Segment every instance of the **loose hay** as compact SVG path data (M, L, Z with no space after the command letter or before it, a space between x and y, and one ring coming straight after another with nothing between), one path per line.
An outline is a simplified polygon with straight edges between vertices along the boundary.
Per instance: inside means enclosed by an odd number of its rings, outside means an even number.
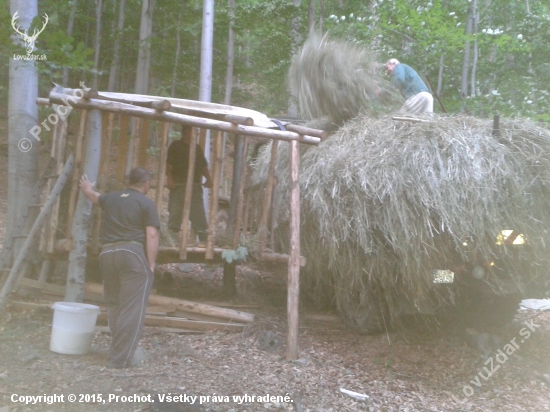
M387 117L375 119L364 116L351 121L317 147L301 147L301 172L300 181L302 205L301 249L308 262L304 270L304 288L313 292L320 303L332 297L340 310L350 313L356 311L353 322L360 328L369 321L366 317L371 313L385 314L381 307L388 308L391 315L397 314L400 301L406 295L413 304L421 305L429 299L441 302L449 297L440 293L432 278L434 269L448 269L458 262L476 259L493 260L501 248L495 244L496 236L504 229L520 230L528 241L528 247L515 248L516 274L525 273L527 261L534 269L543 270L547 260L546 240L550 223L550 132L531 122L515 120L501 120L500 136L493 137L491 120L461 116L435 117L428 123L406 124ZM289 187L288 145L280 145L276 172L279 183L277 194L280 228L288 221ZM269 146L260 156L255 167L254 182L265 182L269 163ZM288 235L283 233L280 239L285 240ZM389 317L378 320L388 323Z
M294 57L289 72L289 83L294 95L298 98L301 113L304 118L312 119L326 116L331 118L334 123L341 124L345 121L357 116L360 112L376 113L385 110L384 106L391 105L392 101L401 102L401 98L392 92L388 82L380 76L380 68L374 55L367 48L341 40L330 40L328 36L312 35L305 43L302 48ZM384 90L384 100L380 99L376 93L380 90Z

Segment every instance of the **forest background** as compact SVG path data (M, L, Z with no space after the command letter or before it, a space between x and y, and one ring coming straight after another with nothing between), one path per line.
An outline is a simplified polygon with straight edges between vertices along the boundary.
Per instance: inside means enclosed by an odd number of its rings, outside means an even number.
M463 112L482 117L496 114L550 122L550 5L547 1L524 0L379 0L373 1L345 0L221 0L215 2L212 83L212 102L225 102L261 111L275 117L287 115L290 97L286 78L292 55L313 29L372 48L381 64L392 56L412 66L423 76L428 75L449 112ZM99 89L131 93L135 91L143 1L133 0L107 1L59 0L40 0L33 26L41 27L44 12L49 16L48 26L38 37L34 54L46 54L47 60L38 62L40 96L47 96L51 81L70 87L77 87L80 81ZM203 2L198 0L149 0L152 22L151 35L145 40L150 46L148 94L193 99L199 99L200 60ZM7 57L25 51L13 43L13 29L9 23L0 25L0 53ZM9 58L0 59L0 105L7 106L9 71ZM6 23L12 20L6 1L0 9L0 20ZM228 76L227 66L233 63L232 75Z

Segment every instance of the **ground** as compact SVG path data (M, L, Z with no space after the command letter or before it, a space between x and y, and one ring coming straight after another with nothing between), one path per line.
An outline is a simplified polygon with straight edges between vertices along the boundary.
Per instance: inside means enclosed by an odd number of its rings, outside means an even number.
M141 345L148 353L148 360L133 368L116 371L105 367L110 339L105 327L99 328L93 339L91 353L79 356L60 355L49 351L52 317L51 309L23 310L11 305L0 314L0 412L97 410L106 411L175 411L194 410L217 411L457 411L550 411L550 313L520 312L511 327L501 331L501 340L490 358L480 359L478 351L466 345L452 325L443 325L438 329L429 329L422 321L412 320L402 329L372 336L358 335L346 329L335 316L320 316L304 304L301 309L299 341L300 360L288 361L284 358L286 325L285 276L249 266L239 266L237 276L239 296L231 302L256 315L256 321L240 333L176 334L146 326ZM166 265L159 271L171 273L156 284L157 291L200 301L219 301L222 281L221 269L196 265L181 271L178 265ZM64 402L49 405L43 400L34 405L21 403L22 396L64 395ZM7 179L0 182L0 221L5 223ZM5 145L0 148L0 171L7 171L7 152ZM366 395L366 400L360 401L342 393L341 388ZM163 395L182 396L182 403L160 402ZM123 402L124 397L138 395L134 402ZM69 394L77 395L75 403L68 400ZM204 397L198 399L191 405L192 396ZM0 222L0 234L6 225ZM264 345L267 338L273 345Z

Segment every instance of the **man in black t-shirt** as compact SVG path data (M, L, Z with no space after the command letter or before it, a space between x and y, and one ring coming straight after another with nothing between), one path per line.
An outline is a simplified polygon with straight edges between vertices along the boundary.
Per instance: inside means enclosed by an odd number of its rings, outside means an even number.
M155 203L145 195L150 188L151 174L143 168L133 168L129 176L129 188L106 194L101 194L93 189L94 183L89 182L87 176L83 175L80 182L81 191L95 204L99 205L103 210L101 237L102 248L99 257L101 273L103 278L105 303L108 309L108 322L112 337L109 367L120 368L132 366L137 362L134 356L140 340L149 296L153 282L153 275L159 240L158 230L160 223Z
M171 143L168 150L166 171L167 179L167 186L170 191L168 209L169 213L168 228L174 232L179 233L181 229L184 201L188 174L189 160L189 146L191 139L192 128L184 125L182 129L181 139ZM192 225L192 228L198 236L201 243L207 242L207 231L208 227L204 207L202 186L208 188L212 188L212 182L207 163L200 145L196 145L196 150L191 205L189 219ZM202 184L202 177L206 177L206 182Z

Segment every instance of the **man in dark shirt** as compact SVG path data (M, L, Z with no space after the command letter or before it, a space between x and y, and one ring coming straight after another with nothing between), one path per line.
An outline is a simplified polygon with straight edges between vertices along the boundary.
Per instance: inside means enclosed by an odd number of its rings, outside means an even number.
M143 168L133 168L129 176L129 188L106 194L101 194L93 189L95 182L91 183L84 174L80 181L80 186L85 196L104 210L103 215L101 237L102 248L99 258L104 287L105 302L108 309L108 322L112 337L109 367L120 368L132 366L136 363L134 357L141 335L149 296L153 282L153 275L159 240L158 230L160 223L155 204L146 194L150 188L151 174Z
M406 64L401 63L394 58L387 61L385 65L386 73L392 76L394 86L399 90L402 95L406 100L400 111L413 114L433 113L433 98L429 90L416 71Z
M185 195L189 164L189 146L191 139L192 128L187 126L183 126L180 140L172 142L168 149L166 173L167 177L167 186L170 191L168 208L169 214L168 227L172 232L180 233L183 214L183 207ZM196 145L196 151L191 204L189 220L191 221L192 228L198 236L201 243L207 242L207 231L208 227L204 207L203 199L202 178L204 177L207 179L203 185L207 188L212 188L212 183L207 163L200 145Z

